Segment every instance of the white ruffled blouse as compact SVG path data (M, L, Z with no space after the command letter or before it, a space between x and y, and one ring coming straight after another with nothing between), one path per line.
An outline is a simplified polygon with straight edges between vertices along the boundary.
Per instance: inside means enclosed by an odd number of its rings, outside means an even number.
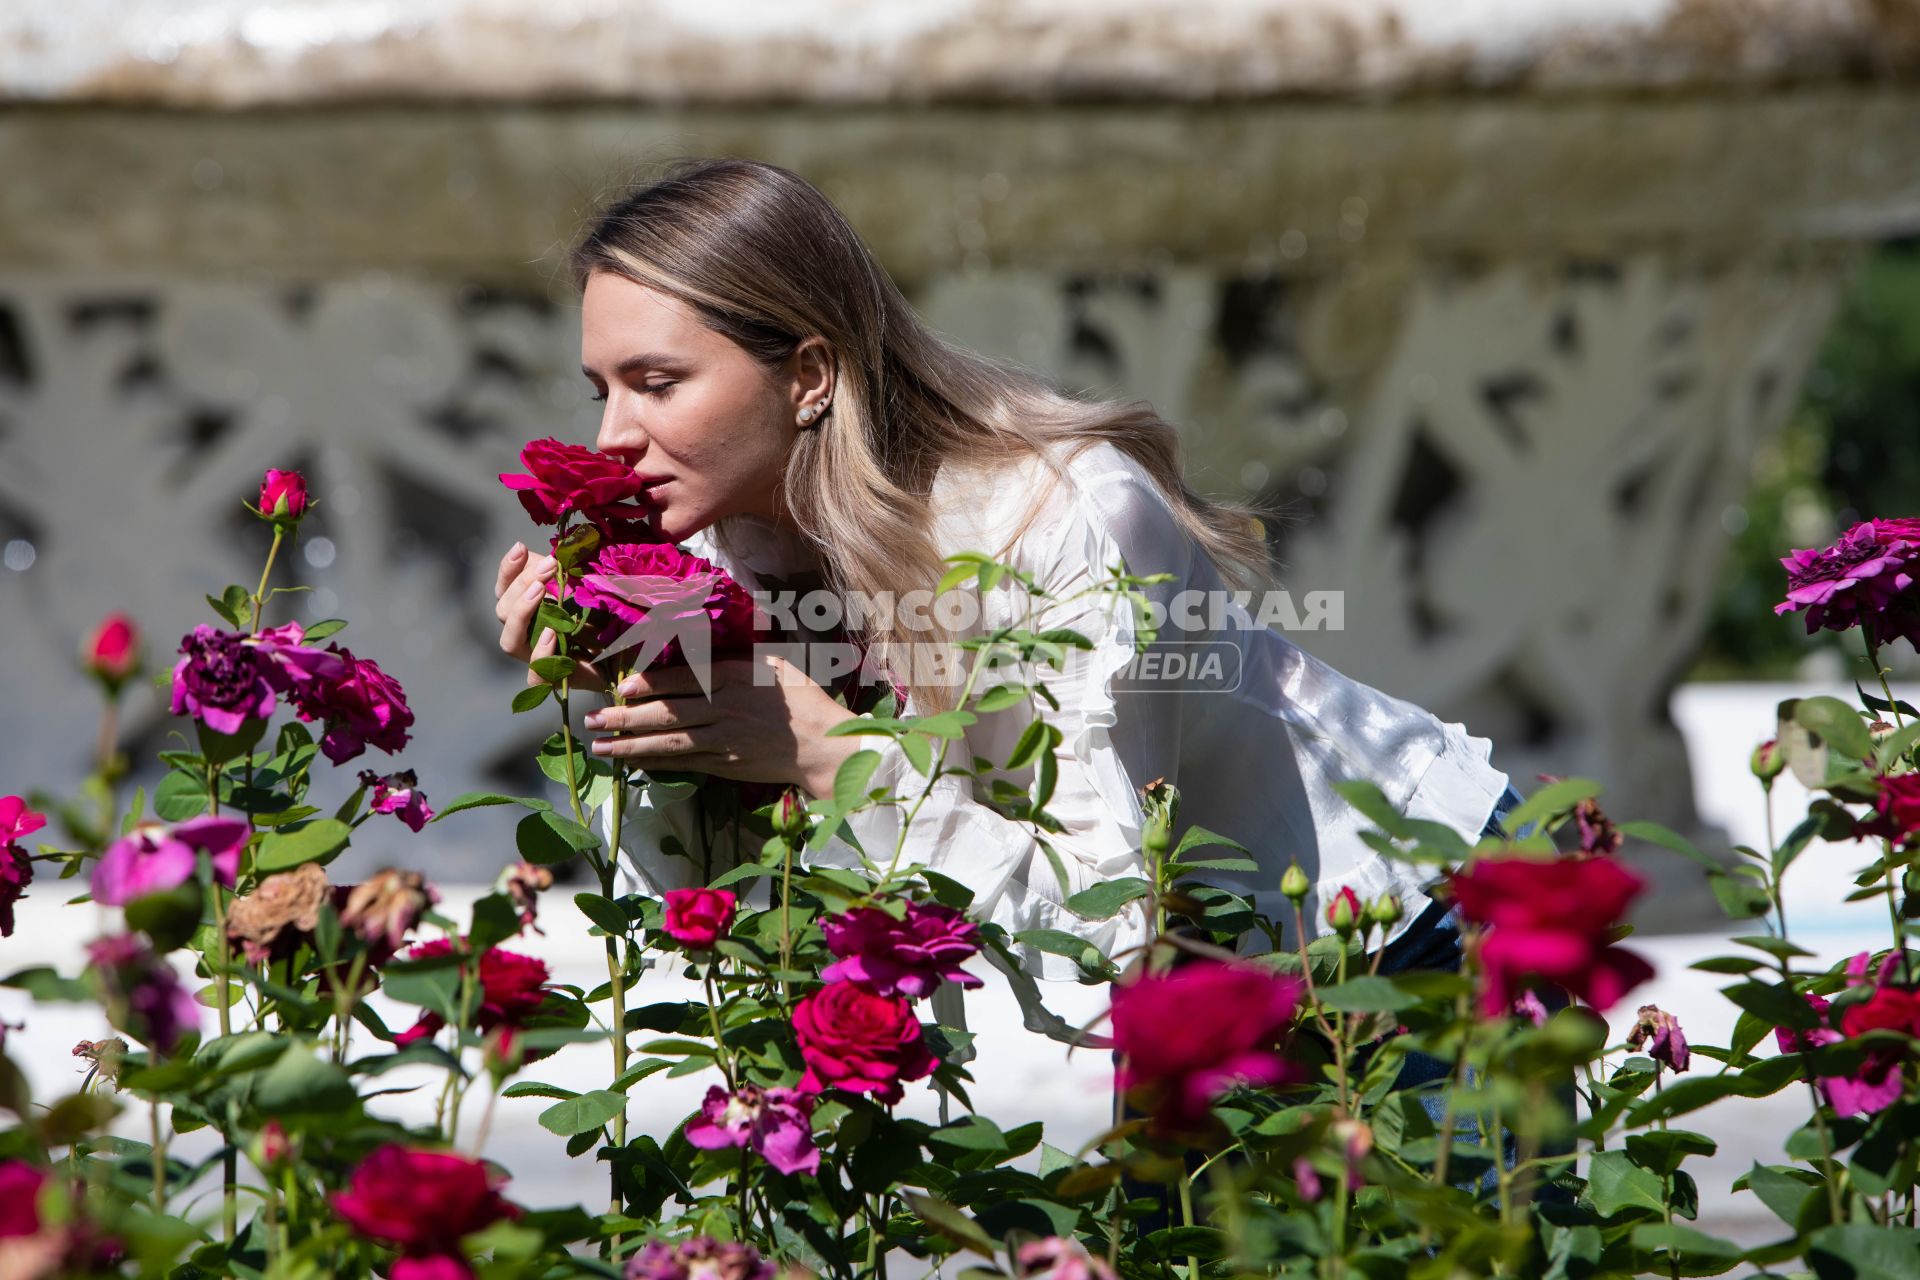
M1091 650L1071 649L1063 670L1034 669L1061 704L1044 717L1061 731L1056 788L1046 807L1064 829L1046 836L1067 876L1067 893L1033 828L988 804L987 776L1029 786L1033 769L940 778L913 816L900 863L918 862L971 888L974 917L1018 931L1049 928L1082 937L1109 955L1145 940L1149 923L1138 900L1108 919L1085 919L1064 907L1063 897L1115 877L1144 875L1142 788L1160 778L1180 790L1179 826L1201 825L1248 847L1258 873L1207 873L1211 882L1247 895L1275 921L1292 919L1278 880L1296 860L1315 887L1309 918L1324 933L1324 903L1345 886L1365 900L1392 891L1407 905L1396 935L1427 905L1418 868L1382 858L1359 838L1368 824L1332 786L1343 779L1369 779L1407 816L1440 822L1475 840L1507 787L1507 775L1490 765L1491 742L1349 677L1232 607L1217 630L1181 630L1168 612L1156 642L1236 647L1241 678L1230 693L1115 680L1135 657L1132 610L1109 592L1086 592L1119 563L1137 575L1174 575L1145 593L1169 609L1179 593L1229 591L1213 564L1179 526L1149 474L1115 446L1102 443L1083 450L1006 558L1058 599L1081 598L1042 615L1034 629L1067 627L1089 637ZM1031 458L990 475L942 471L931 494L941 554L1001 551L1048 473ZM645 783L631 789L622 831L623 890L650 893L700 883L700 866L662 850L668 834L688 851L701 848L695 801L681 789ZM813 567L795 538L762 519L736 517L686 543L746 584ZM974 756L1003 766L1034 712L1024 701L980 716L947 751L948 767L965 767ZM927 785L896 742L879 734L860 739L881 758L869 786L912 799ZM857 841L883 867L892 858L904 809L882 804L847 820ZM980 623L959 634L980 634L1025 618L1025 594L974 588ZM1065 980L1079 971L1069 959L1027 948L1023 960L1038 977ZM859 866L859 855L838 836L807 853L815 865ZM714 873L733 864L732 850L714 848Z

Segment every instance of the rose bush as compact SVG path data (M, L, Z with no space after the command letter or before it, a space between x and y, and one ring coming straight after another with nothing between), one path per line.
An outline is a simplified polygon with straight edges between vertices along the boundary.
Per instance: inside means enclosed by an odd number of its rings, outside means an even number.
M328 641L345 623L271 624L273 561L314 503L297 474L269 473L255 510L274 530L260 585L208 598L219 622L193 624L165 681L181 732L159 786L126 796L113 707L137 663L138 627L122 618L80 657L106 697L96 765L78 798L0 796L0 936L26 911L68 911L45 886L68 878L91 889L75 927L108 913L81 974L24 961L3 982L44 1002L91 1002L115 1033L76 1046L81 1083L52 1100L30 1096L17 1024L0 1027L0 1274L264 1278L872 1277L934 1267L1063 1280L1224 1276L1592 1278L1795 1271L1830 1278L1920 1275L1916 1204L1920 973L1904 937L1920 906L1915 714L1879 678L1878 646L1915 631L1915 521L1869 521L1832 548L1789 556L1789 600L1815 626L1858 627L1882 696L1788 699L1753 765L1766 807L1786 770L1817 794L1802 822L1722 861L1656 824L1612 820L1591 781L1548 777L1490 840L1407 818L1369 786L1345 785L1381 854L1422 867L1462 924L1459 972L1381 967L1402 902L1338 886L1318 902L1301 867L1280 879L1293 919L1269 920L1218 880L1259 871L1245 848L1178 819L1178 789L1162 780L1144 789L1143 873L1064 894L1068 910L1095 920L1142 901L1155 929L1135 952L1105 957L1071 934L975 922L968 888L882 848L854 868L816 864L809 853L861 808L914 804L945 774L957 729L1024 692L1038 707L1074 636L1047 625L1048 596L987 558L956 557L952 581L1023 591L1022 619L976 639L958 711L903 717L897 686L835 688L858 716L838 731L898 740L919 773L917 796L870 793L878 752L854 752L829 795L758 794L719 779L645 778L589 753L574 735L575 674L591 655L615 687L637 650L600 659L617 626L700 623L725 652L754 638L749 598L713 564L651 542L640 491L618 459L546 440L504 482L553 535L562 568L534 626L553 635L513 713L558 712L536 759L553 795L466 794L434 807L413 768L328 772L366 751L403 752L415 726L402 686L377 662ZM1062 955L1111 999L1105 1026L1072 1028L1016 980L1026 1022L1073 1050L1115 1054L1115 1123L1075 1152L1047 1144L1041 1123L1004 1128L969 1104L971 1037L933 1012L988 965L1018 974L1022 947ZM1641 879L1619 859L1660 849L1693 862L1732 917L1762 922L1697 968L1722 976L1738 1017L1728 1044L1700 1044L1665 1010L1618 1011L1652 967L1621 939ZM327 869L370 819L387 842L481 806L517 806L517 838L465 920L444 917L436 888L403 867L336 885ZM1799 1088L1808 1121L1734 1186L1779 1220L1771 1238L1734 1242L1693 1225L1711 1138L1680 1126L1702 1107ZM1788 938L1781 877L1803 856L1841 857L1870 840L1857 888L1886 901L1890 944L1821 970ZM655 898L619 891L612 855L636 785L688 789L732 839L684 852L710 881ZM498 1098L541 1098L540 1126L605 1177L595 1206L522 1207L483 1152ZM537 923L559 866L578 860L589 881L573 900L603 944L605 981L571 987L512 944ZM605 1057L605 1081L586 1092L529 1077L529 1068L578 1043ZM1046 839L1052 770L1037 767L1028 791L994 801ZM436 1081L431 1121L402 1122L389 1109L396 1071ZM692 1115L663 1116L652 1080L697 1073L707 1084ZM656 966L691 978L675 999L638 999ZM1029 765L1061 744L1041 715L1020 749ZM1137 604L1148 581L1117 570L1095 589ZM212 1141L204 1162L181 1159L173 1139L197 1131ZM391 1027L367 998L374 992L409 1012ZM666 646L650 662L692 661L694 649Z

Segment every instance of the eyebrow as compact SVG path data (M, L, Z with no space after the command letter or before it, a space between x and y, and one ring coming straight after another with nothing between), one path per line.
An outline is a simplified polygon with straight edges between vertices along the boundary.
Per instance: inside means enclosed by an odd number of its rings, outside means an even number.
M615 375L623 375L637 368L646 367L657 367L683 370L686 366L684 360L664 353L644 352L626 356L615 365L613 371ZM590 378L597 376L594 370L582 364L581 372Z

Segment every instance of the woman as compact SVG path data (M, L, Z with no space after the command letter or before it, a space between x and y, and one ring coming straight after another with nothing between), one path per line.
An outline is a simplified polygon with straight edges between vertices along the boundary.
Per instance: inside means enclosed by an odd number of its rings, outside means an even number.
M1142 870L1142 787L1164 777L1181 788L1182 817L1247 845L1261 870L1217 881L1247 893L1275 920L1292 914L1276 888L1284 868L1297 860L1325 903L1346 886L1367 900L1391 891L1407 904L1397 940L1429 905L1414 867L1382 859L1359 838L1368 824L1332 788L1340 779L1370 779L1402 810L1477 838L1509 788L1484 739L1343 675L1237 607L1205 608L1229 589L1271 587L1267 542L1250 508L1202 499L1181 481L1178 432L1145 404L1072 400L1018 367L954 348L925 327L837 209L805 180L772 165L727 159L695 164L620 199L595 218L572 253L572 275L582 294L582 370L605 407L596 444L646 477L659 533L716 562L752 590L819 582L844 595L931 590L953 552L977 551L1014 564L1062 602L1040 625L1075 629L1094 642L1045 679L1060 706L1044 717L1063 732L1051 811L1062 829L1046 834L989 804L986 778L942 777L912 816L903 854L971 888L976 919L1080 935L1111 955L1143 940L1148 926L1139 901L1104 920L1084 919L1061 905L1073 891ZM926 782L889 738L826 734L851 714L803 672L774 655L715 663L711 698L688 669L649 671L633 683L642 700L589 718L595 751L639 769L684 770L829 794L837 767L857 749L881 753L871 786L912 797ZM969 595L977 616L920 630L899 612L872 620L864 636L905 688L909 715L950 707L958 690L924 659L1024 614L1024 600L1005 587ZM649 785L629 804L622 841L629 887L651 892L700 882L708 866L670 853L705 839L692 798ZM1165 614L1157 645L1208 645L1232 667L1213 688L1120 679L1135 652L1136 618L1097 587L1118 562L1134 575L1170 575L1144 592ZM502 560L497 584L503 649L526 660L528 623L554 562L517 546ZM1026 703L980 716L946 759L1004 763L1033 713ZM901 810L881 805L848 822L861 847L884 863L896 846ZM814 863L857 865L856 852L838 837L808 852ZM1071 961L1031 950L1023 958L1040 977L1073 977ZM1032 768L1001 775L1023 786Z

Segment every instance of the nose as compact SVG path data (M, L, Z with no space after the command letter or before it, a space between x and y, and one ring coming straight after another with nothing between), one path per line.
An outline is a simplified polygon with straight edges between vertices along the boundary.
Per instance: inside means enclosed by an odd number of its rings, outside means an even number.
M618 457L630 465L635 464L646 451L649 437L630 409L623 413L619 398L610 394L604 406L596 439L596 448L602 452Z

